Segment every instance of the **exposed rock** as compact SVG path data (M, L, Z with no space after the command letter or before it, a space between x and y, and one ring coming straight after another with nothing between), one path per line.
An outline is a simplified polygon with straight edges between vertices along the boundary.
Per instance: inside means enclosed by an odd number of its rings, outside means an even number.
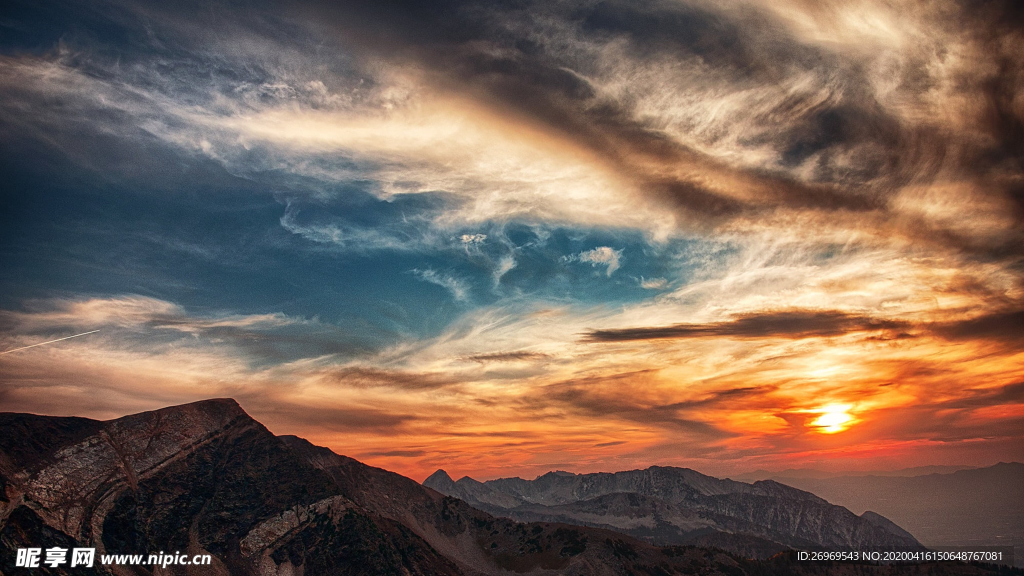
M549 522L522 523L494 516L397 474L366 465L295 437L275 437L231 400L213 400L139 414L107 422L0 413L0 488L0 575L13 575L24 571L13 566L18 547L95 547L100 554L211 553L214 565L199 569L181 566L152 570L148 567L38 568L33 574L235 576L430 575L569 575L680 574L735 575L826 574L826 568L789 562L758 563L708 548L689 546L658 547L611 530ZM690 508L688 502L731 495L718 480L686 473L695 483L673 486L662 478L641 478L618 484L648 487L652 494L675 495L675 501L637 493L610 492L583 476L562 473L546 474L543 501L566 500L555 513L579 513L571 507L591 506L589 513L610 515L623 526L656 531L665 518L690 530L691 543L740 550L752 557L775 543L707 528L723 519ZM545 506L465 478L457 482L439 472L430 483L478 490L493 501ZM752 498L776 498L788 488L766 483L742 493ZM860 574L891 574L878 567L863 565ZM798 501L818 505L812 496L797 491ZM862 521L881 531L880 520L871 516ZM530 495L530 483L508 481ZM981 569L948 574L993 574ZM771 519L784 524L790 517L778 514ZM571 499L594 494L590 500Z
M490 512L524 521L554 521L608 528L658 544L705 544L710 540L739 554L756 550L759 556L767 557L787 547L812 548L855 548L867 546L873 549L922 548L913 536L882 517L861 518L810 493L768 480L751 484L707 476L686 468L652 467L647 469L612 473L581 474L550 472L530 481L519 478L506 478L481 482L466 477L454 483L443 470L429 477L424 484Z
M178 565L154 572L145 567L108 567L97 564L92 571L42 568L39 574L166 574L312 576L343 574L459 575L523 573L581 575L598 574L683 573L697 567L709 574L721 574L737 567L737 560L713 551L693 548L671 552L610 531L551 523L525 524L492 516L396 474L366 465L294 437L277 438L230 400L212 400L128 416L108 422L3 413L0 476L4 490L0 516L0 573L12 573L16 548L58 545L96 547L98 559L102 554L144 554L181 551L190 555L211 553L215 562L199 571Z
M22 415L2 415L0 422L14 424L4 430L5 498L0 555L13 559L16 547L41 545L17 536L29 529L81 546L97 547L97 553L149 554L164 551L213 554L224 573L250 575L271 573L318 574L462 574L459 568L406 528L361 509L340 493L330 476L306 462L240 408L233 400L212 400L101 422ZM184 567L170 567L171 572L185 573Z

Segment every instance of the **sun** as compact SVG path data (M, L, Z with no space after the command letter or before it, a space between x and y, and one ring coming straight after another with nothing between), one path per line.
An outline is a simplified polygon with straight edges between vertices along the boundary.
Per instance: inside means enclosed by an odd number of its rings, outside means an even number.
M822 414L812 421L809 425L816 427L818 432L828 434L832 434L844 431L854 422L854 417L847 412L852 406L848 404L829 404L813 410L809 410L809 412Z

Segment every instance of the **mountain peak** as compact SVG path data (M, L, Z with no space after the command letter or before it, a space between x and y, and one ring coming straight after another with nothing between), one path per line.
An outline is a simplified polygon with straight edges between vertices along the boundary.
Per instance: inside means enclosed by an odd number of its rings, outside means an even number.
M559 470L550 471L542 475L537 477L537 481L543 478L564 477L574 477L578 475L571 472Z
M201 400L194 402L166 408L168 410L193 408L194 409L217 410L240 413L245 413L239 403L234 399L229 397L223 398L213 398Z
M155 414L194 414L213 415L230 418L248 415L234 398L212 398L140 413L127 416L118 420L145 418Z
M436 487L445 487L454 485L454 481L446 471L442 469L439 469L426 478L421 484L430 488L439 489Z
M782 549L810 542L820 546L859 546L863 545L920 547L915 538L887 519L872 515L861 518L810 493L772 481L760 481L754 485L715 478L688 468L665 466L652 466L646 469L607 473L576 474L564 471L550 471L532 480L509 478L479 482L464 478L453 484L427 481L423 483L443 494L459 498L480 509L522 521L559 522L570 524L597 525L642 538L655 537L662 544L681 545L692 544L695 531L719 535L702 542L717 542L747 550L746 546L755 546L768 556ZM638 518L652 518L653 524L637 524Z
M177 523L166 525L161 519L184 509L186 523L205 526L212 553L227 550L242 562L259 562L273 573L295 572L290 556L273 556L277 550L301 550L301 566L334 567L334 573L353 573L372 562L379 573L439 574L506 574L503 558L512 558L523 573L550 568L568 573L590 574L589 566L607 566L606 574L661 571L679 573L697 563L701 572L713 572L704 553L669 554L629 535L651 536L651 526L637 524L637 518L669 518L653 526L669 545L729 545L738 553L767 557L788 546L807 543L842 544L858 533L854 546L915 542L887 519L869 512L859 521L870 530L858 530L849 511L842 531L829 531L831 505L824 502L790 506L788 498L748 498L750 485L729 483L726 487L746 491L723 505L731 492L719 488L707 494L690 486L692 474L652 474L641 471L595 474L547 473L542 484L517 478L481 483L466 476L456 482L441 468L421 483L363 464L294 436L276 436L246 414L233 399L214 399L133 415L109 421L1 414L0 459L5 463L2 481L26 497L0 523L0 529L18 539L0 541L0 556L11 554L11 547L90 542L138 538L142 549L164 545L178 535ZM707 519L705 512L727 516L728 526ZM49 542L25 540L35 534L54 534ZM780 519L772 525L745 520L752 517ZM515 523L532 517L541 523L524 526ZM720 567L736 567L735 561L726 557ZM802 532L783 532L786 526L799 526ZM474 503L501 516L470 508ZM606 528L621 534L609 539ZM585 525L598 520L601 530ZM202 489L180 490L194 484Z

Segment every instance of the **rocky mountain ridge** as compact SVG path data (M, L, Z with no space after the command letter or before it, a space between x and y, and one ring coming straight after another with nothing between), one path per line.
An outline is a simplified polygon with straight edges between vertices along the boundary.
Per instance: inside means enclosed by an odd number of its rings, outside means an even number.
M524 523L491 515L395 473L366 465L296 437L275 436L228 398L172 407L108 421L0 413L0 576L37 575L114 576L247 576L422 575L509 576L513 574L586 576L694 574L748 576L855 574L842 566L799 563L785 554L766 561L747 560L758 551L753 537L715 532L705 546L751 547L751 553L729 554L715 548L688 546L658 547L611 530L552 522ZM211 566L117 566L20 568L14 565L18 548L95 547L98 554L148 554L162 551L212 555ZM943 566L944 574L994 576L994 569L968 565ZM888 567L859 564L856 574L892 575ZM635 507L629 496L607 495L607 507ZM901 573L926 575L928 566L907 568Z
M657 547L612 531L547 522L523 523L493 516L394 473L366 465L295 437L276 437L232 400L218 399L137 414L105 422L79 418L58 418L25 414L0 414L0 575L24 574L261 576L400 575L590 575L707 573L740 575L767 572L745 560L712 549L691 547ZM154 571L144 566L45 567L28 570L13 565L19 547L95 547L98 554L148 554L162 551L212 555L212 566L173 566Z
M713 542L735 552L757 550L759 556L767 556L787 548L824 548L923 549L913 536L884 517L871 512L859 517L846 509L833 505L811 493L769 480L746 483L711 477L689 469L657 466L646 469L612 473L574 474L566 472L550 472L532 480L505 478L481 482L468 477L455 481L442 469L424 480L424 485L458 498L490 513L523 521L553 521L608 528L657 544L706 544Z

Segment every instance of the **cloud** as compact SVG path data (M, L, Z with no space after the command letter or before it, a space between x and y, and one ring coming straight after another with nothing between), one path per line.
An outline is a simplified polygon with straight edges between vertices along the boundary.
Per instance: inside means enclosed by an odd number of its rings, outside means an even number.
M458 378L451 375L432 373L417 373L406 371L385 369L363 366L350 366L338 367L332 367L309 371L321 381L331 385L335 384L347 387L368 388L393 388L403 390L433 390L452 386L461 382Z
M185 318L184 309L170 302L149 297L134 295L112 298L99 298L76 300L53 300L32 302L27 312L4 311L2 315L4 327L33 332L64 327L97 327L104 326L127 327L139 326L156 321ZM258 321L254 317L250 322Z
M615 340L596 346L576 341L582 326L622 321L619 313L538 307L530 311L478 310L432 342L415 341L350 360L336 356L304 356L267 365L249 361L245 338L213 336L221 328L250 329L269 338L290 320L280 315L191 315L182 307L154 299L128 297L106 301L37 303L35 311L4 315L6 333L45 333L82 322L81 315L106 322L100 339L4 356L4 405L20 410L64 414L71 405L80 414L104 417L212 396L232 396L276 433L296 433L349 454L380 454L367 459L413 473L447 461L480 471L545 471L555 455L604 443L602 454L585 451L573 468L596 470L661 463L724 470L725 461L744 467L760 458L813 458L814 435L798 415L830 401L855 406L859 424L843 433L852 446L866 446L882 437L898 442L922 438L962 442L1006 433L1008 414L996 415L1017 400L1019 379L1007 379L1020 356L1005 350L979 354L980 340L935 338L925 328L918 339L888 343L869 341L862 332L903 328L864 314L790 311L687 326L683 339ZM505 445L509 431L517 431L533 445ZM885 416L914 423L899 429L885 426ZM417 460L388 452L424 450ZM493 368L507 364L519 372L510 376ZM959 416L928 419L955 407ZM829 341L795 337L828 334ZM723 343L722 334L739 335ZM928 397L948 399L937 405Z
M619 419L630 422L643 422L654 423L674 433L686 436L703 443L719 441L732 435L708 420L683 413L674 405L662 405L656 402L654 395L642 391L647 380L657 378L654 373L635 373L613 374L572 381L552 383L539 389L535 395L519 400L523 405L532 408L542 405L548 406L552 405L565 407L572 414L591 417Z
M483 363L492 362L512 362L519 361L538 360L548 358L549 355L537 352L525 351L512 351L510 352L500 352L480 354L476 354L465 357L466 360Z
M325 432L394 434L416 420L414 415L396 413L387 409L328 407L318 407L303 403L292 403L284 402L283 405L272 406L263 398L254 396L250 397L242 396L239 400L245 409L263 421L275 425L275 429L288 428L286 429L316 427L321 435Z
M647 289L656 290L665 288L668 284L667 279L663 278L646 278L640 277L640 283L641 287Z
M448 290L456 301L464 302L468 300L469 296L469 288L464 281L454 277L443 274L431 269L415 269L411 271L423 281L440 286Z
M613 272L619 269L622 250L615 250L606 246L602 246L563 258L568 261L577 261L589 263L594 266L601 265L606 266L606 274L609 278Z
M203 315L191 314L182 307L163 300L135 295L127 295L119 297L72 300L44 300L32 302L29 310L24 312L0 311L0 325L8 334L7 340L16 348L18 343L29 342L41 335L59 334L70 329L101 329L105 341L120 341L125 349L169 346L183 348L210 346L220 346L230 348L250 362L261 365L304 357L335 355L345 357L366 352L372 348L368 341L361 341L332 326L313 320L290 317L280 313L242 315L226 313Z
M509 255L505 255L499 259L493 273L494 284L496 288L500 284L502 277L517 266L517 262L513 256Z
M856 229L881 241L897 237L1003 258L1021 253L1019 166L1014 164L1021 115L1013 99L1022 74L1011 57L1022 38L1004 23L1013 8L1001 1L974 12L959 6L898 11L883 3L805 5L735 1L721 5L607 2L571 10L561 5L466 7L454 1L414 22L406 16L419 8L392 1L393 11L350 6L315 6L317 25L284 7L260 14L286 34L247 18L190 28L175 12L126 5L110 25L134 29L144 21L156 41L132 37L133 67L106 60L84 39L68 43L52 58L7 58L3 66L10 115L25 131L40 135L73 125L137 140L140 132L223 163L235 174L250 175L278 170L319 181L320 194L331 195L331 186L356 179L373 180L377 196L445 190L471 199L429 223L452 231L453 225L512 218L635 227L655 237L758 226L842 232ZM342 226L317 224L304 229L310 238L354 245L381 241ZM327 28L336 59L311 58L304 48L322 42ZM69 105L57 112L34 105L40 94ZM933 205L945 214L968 210L972 219L936 216ZM242 78L209 70L245 70ZM172 66L179 75L159 73Z
M64 228L51 244L17 244L8 255L47 254L17 267L0 323L5 349L101 327L97 335L3 356L2 398L17 409L110 416L213 395L234 396L267 423L413 474L448 461L490 474L538 472L567 461L577 470L667 464L738 467L767 460L940 458L949 444L976 459L1009 452L992 438L1019 438L1021 259L1024 249L1021 25L1015 3L753 0L479 4L383 2L264 4L245 12L213 12L198 25L180 3L62 6L25 20L0 61L0 142L17 181L10 235ZM827 403L850 405L859 423L827 441L806 426L806 416ZM579 282L559 261L589 264L610 277L625 264L635 282ZM338 269L358 280L351 309L323 304L348 298L310 287L336 286ZM81 296L23 303L21 293L65 294L71 285ZM169 220L138 220L133 237L122 236L119 224L156 211ZM125 259L121 246L139 237L150 247ZM247 223L214 235L232 212ZM213 224L182 232L197 213ZM244 244L245 271L234 261ZM89 265L100 281L76 272Z
M428 453L423 450L390 450L392 451L368 452L363 454L359 454L360 457L393 457L408 458L419 457Z
M654 200L677 212L685 227L779 215L791 223L797 214L830 228L852 225L881 237L901 234L969 251L1003 252L1020 248L1019 229L983 240L909 217L889 202L907 184L931 185L939 179L960 181L990 202L1017 208L1011 180L968 169L965 160L978 154L1006 161L1017 140L1009 133L995 137L1003 146L984 142L999 130L976 130L969 119L988 115L992 101L1009 126L1019 125L1020 115L1005 98L973 98L991 82L998 86L1017 85L1016 67L1002 64L1021 38L999 22L1012 10L1008 3L995 3L984 12L946 4L943 10L896 10L882 2L828 3L817 9L798 3L733 2L720 5L609 2L569 9L551 4L471 10L452 2L428 33L405 17L387 18L387 12L353 10L337 20L363 48L426 69L429 82L479 95L479 100L581 145L630 183L629 194ZM389 40L370 39L359 31L370 17ZM1003 220L1002 215L977 213L978 220ZM829 219L829 212L848 213L849 219ZM969 77L969 89L950 80ZM967 29L950 23L969 22Z
M1006 343L1014 346L1024 339L1024 311L1018 310L1010 310L984 314L968 319L938 325L934 329L942 336L957 340L988 339Z
M679 324L670 326L601 330L592 331L585 336L585 340L593 342L609 342L639 340L723 337L746 338L801 338L837 336L852 332L907 330L911 325L902 321L882 320L835 311L806 311L796 310L742 315L731 321L706 324Z

